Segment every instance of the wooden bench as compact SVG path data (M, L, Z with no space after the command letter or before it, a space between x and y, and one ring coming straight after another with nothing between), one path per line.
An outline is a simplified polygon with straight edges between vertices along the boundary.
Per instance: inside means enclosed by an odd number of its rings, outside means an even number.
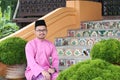
M61 7L65 7L66 5L66 0L19 0L17 6L19 8L16 8L16 12L17 12L14 19L12 20L15 22L20 26L23 27L28 24L34 21L50 12L56 9L57 8Z

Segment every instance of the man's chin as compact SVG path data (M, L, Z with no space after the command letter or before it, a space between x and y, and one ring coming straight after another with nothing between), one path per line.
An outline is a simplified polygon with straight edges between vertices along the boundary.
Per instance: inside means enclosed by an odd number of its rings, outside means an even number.
M40 39L44 39L44 37L37 37Z

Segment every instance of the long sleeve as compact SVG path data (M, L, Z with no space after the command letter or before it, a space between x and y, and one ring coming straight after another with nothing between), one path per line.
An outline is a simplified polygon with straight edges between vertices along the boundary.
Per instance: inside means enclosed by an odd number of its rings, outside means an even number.
M31 70L34 76L38 76L41 72L42 71L44 70L41 66L37 64L35 60L35 56L36 52L35 51L35 47L30 43L28 43L25 48L26 53L27 63L28 66Z
M52 60L52 67L56 69L57 73L59 71L58 68L59 64L59 60L58 56L57 51L54 45L52 45L52 54L51 52L52 56L51 54Z

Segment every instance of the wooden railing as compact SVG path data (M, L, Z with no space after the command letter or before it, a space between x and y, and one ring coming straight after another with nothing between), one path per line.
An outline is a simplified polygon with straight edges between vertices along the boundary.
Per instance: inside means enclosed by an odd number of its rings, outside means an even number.
M102 19L102 15L100 9L101 11L101 5L95 2L84 1L86 2L81 1L77 1L77 3L74 2L73 3L73 9L72 7L68 7L60 8L56 9L48 14L47 14L44 16L38 19L44 19L46 21L48 28L48 33L46 39L50 40L50 41L54 42L55 37L63 37L67 35L67 30L71 29L75 29L80 27L80 22L83 21L98 20ZM32 23L23 28L16 32L2 39L0 39L0 41L1 41L9 37L15 36L23 38L29 41L30 40L34 38L35 37L34 32L34 22L32 22ZM75 8L80 7L77 9ZM82 5L79 5L80 3ZM78 5L78 2L80 2L79 3ZM70 3L72 3L71 1Z

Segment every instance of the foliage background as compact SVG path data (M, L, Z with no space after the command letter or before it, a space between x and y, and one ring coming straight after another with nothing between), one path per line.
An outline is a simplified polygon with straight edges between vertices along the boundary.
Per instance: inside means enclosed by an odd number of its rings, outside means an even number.
M16 9L17 0L0 0L0 39L13 33L17 31L18 29L19 31L19 27L16 23L12 22L12 18L14 13L15 7Z
M10 6L12 10L11 11L11 15L10 15L12 19L12 15L13 16L17 3L18 0L0 0L0 5L2 10L0 11L3 13L7 10L8 6Z

